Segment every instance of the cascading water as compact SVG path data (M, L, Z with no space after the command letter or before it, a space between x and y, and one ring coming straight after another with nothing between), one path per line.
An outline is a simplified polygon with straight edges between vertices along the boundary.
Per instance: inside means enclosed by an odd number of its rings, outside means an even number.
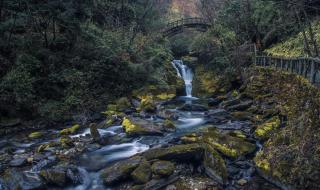
M193 75L192 71L188 66L184 65L182 60L175 60L171 62L173 66L176 70L177 71L177 75L183 79L185 84L185 89L187 98L188 97L192 97L192 85Z

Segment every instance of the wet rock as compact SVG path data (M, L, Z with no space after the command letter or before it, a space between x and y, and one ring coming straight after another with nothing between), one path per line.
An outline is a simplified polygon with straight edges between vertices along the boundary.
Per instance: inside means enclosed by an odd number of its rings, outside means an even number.
M67 136L64 136L60 138L60 143L63 148L69 148L73 146L74 146L73 139L71 137Z
M161 131L162 127L154 124L145 120L139 119L134 119L124 118L122 125L125 131L128 136L133 137L144 135L155 136L159 135L163 135L163 133Z
M15 189L27 190L40 189L45 189L45 186L42 180L37 174L31 173L25 174L27 173L18 172L17 170L13 169L7 169L3 174L0 179L0 189L8 190Z
M241 103L236 105L230 106L227 108L229 111L244 111L251 107L251 106L253 103L253 101L251 100L246 100L248 101L241 102Z
M150 180L151 176L151 165L147 162L145 161L141 163L140 164L131 174L132 179L138 184L142 184L146 183Z
M127 160L121 161L109 167L108 167L101 172L101 177L106 185L113 185L117 183L127 179L130 175L139 165L141 161L141 157L134 157Z
M237 137L232 136L228 134L223 134L219 133L216 129L212 128L210 128L203 134L204 142L205 142L226 156L234 159L240 156L242 156L246 155L255 151L256 147L256 145L246 141L245 139Z
M185 104L181 107L177 109L179 110L182 111L195 111L204 112L208 110L209 109L205 106L198 104Z
M251 120L253 115L249 112L233 112L232 111L231 116L238 120L244 121L249 120Z
M46 182L48 184L54 185L62 187L67 183L67 176L65 171L59 168L55 168L57 169L52 169L42 170L40 171L40 175Z
M31 169L32 172L38 172L46 168L50 168L49 167L54 165L56 162L56 160L53 160L45 159L38 162L38 163L34 165Z
M153 174L166 177L167 176L169 176L174 172L175 166L172 162L166 161L158 161L154 163L153 162L151 169Z
M257 126L255 131L254 134L255 138L262 140L266 140L266 139L270 138L273 132L280 127L281 122L278 116L275 116L264 123L260 125Z
M176 127L174 123L172 121L168 119L167 118L164 122L163 126L166 131L172 132L176 131Z
M92 123L89 125L91 137L93 138L95 142L98 142L99 141L101 137L99 132L97 128L97 125L94 123Z
M26 163L27 165L27 157L19 157L21 158L16 158L10 161L9 165L12 167L20 167L25 165Z
M157 118L158 117L162 119L177 120L179 116L174 112L164 109L160 110L157 114Z
M220 105L223 107L228 107L240 104L241 103L240 99L231 99L233 100L223 101Z
M30 136L27 136L31 139L35 139L40 138L44 135L42 132L34 132L28 135Z
M80 125L76 124L74 125L69 128L64 129L60 131L60 134L63 135L70 135L75 133L80 129Z
M181 141L186 144L195 143L199 142L201 140L201 136L200 138L196 133L192 133L187 135L186 135L180 138Z
M245 179L241 179L237 181L237 183L238 185L243 186L247 184L249 182Z
M204 148L200 144L194 143L196 144L178 145L173 146L166 148L162 148L152 149L144 153L143 156L148 160L156 159L167 160L189 161L194 160L201 160L201 159L203 155Z
M219 155L217 151L216 151L210 146L206 145L206 147L204 155L203 163L205 170L206 174L215 180L219 183L223 185L227 178L227 170L225 162L223 158Z
M223 101L221 99L217 99L213 98L209 100L208 105L208 106L213 107L217 106Z

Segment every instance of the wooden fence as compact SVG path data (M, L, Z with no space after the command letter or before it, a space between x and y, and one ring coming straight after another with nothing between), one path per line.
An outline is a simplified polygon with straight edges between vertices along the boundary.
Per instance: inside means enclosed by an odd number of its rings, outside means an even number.
M254 60L256 66L269 67L271 67L275 69L282 70L297 74L302 76L309 80L311 83L316 84L320 84L320 59L316 58L284 58L268 56L257 56L257 53L255 53Z

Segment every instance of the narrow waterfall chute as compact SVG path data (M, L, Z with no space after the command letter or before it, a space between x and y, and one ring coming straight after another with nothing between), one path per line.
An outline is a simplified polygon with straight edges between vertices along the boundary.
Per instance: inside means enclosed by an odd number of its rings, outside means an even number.
M176 69L177 73L177 75L183 79L185 84L185 89L187 98L188 97L192 97L192 87L193 73L191 69L186 65L184 65L182 60L174 60L172 63L173 67Z

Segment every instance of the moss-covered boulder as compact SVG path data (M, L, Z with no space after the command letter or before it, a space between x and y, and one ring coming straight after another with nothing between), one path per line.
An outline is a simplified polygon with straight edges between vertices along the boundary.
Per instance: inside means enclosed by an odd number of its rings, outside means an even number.
M276 116L274 117L273 117L262 124L257 126L257 127L254 133L254 136L259 139L264 140L265 140L271 137L271 136L275 130L279 129L281 123L279 118L280 117Z
M192 134L188 134L180 138L181 141L186 144L195 143L196 143L200 142L202 138L195 133L190 133Z
M212 178L217 180L220 184L224 184L224 183L226 180L228 175L226 165L224 160L215 149L208 145L205 145L205 151L204 156L203 163L205 170L206 174Z
M35 139L43 137L44 133L43 135L43 132L32 132L34 133L30 133L28 136L28 138L33 139Z
M166 131L175 131L176 130L176 126L175 125L171 120L167 119L164 121L164 122L163 126Z
M159 176L165 176L163 177L169 176L173 173L175 168L175 164L169 161L158 161L153 163L151 169L152 169L152 173Z
M67 176L65 171L57 169L48 169L46 170L41 170L39 174L46 182L47 184L54 185L61 187L64 187L66 185L67 181Z
M69 148L73 146L74 146L73 141L73 139L71 137L67 136L63 136L62 138L61 136L59 143L60 141L60 145L64 148Z
M203 146L200 144L194 143L196 144L176 145L166 148L162 148L152 149L144 153L143 156L148 160L158 159L165 160L176 160L181 161L185 160L189 161L194 160L201 160L204 150Z
M133 157L129 159L122 161L116 163L108 167L103 170L102 171L100 176L105 184L108 185L114 185L117 183L127 179L131 176L129 175L138 167L141 162L142 158L137 156L138 157Z
M80 125L76 124L68 128L64 129L60 131L60 135L70 135L75 133L80 129Z
M138 109L139 111L143 111L149 113L155 113L157 109L156 104L154 100L154 97L150 95L146 95L148 96L143 96L141 97L141 101L140 105Z
M224 134L220 133L214 128L210 128L203 134L203 138L204 142L208 144L226 156L234 159L240 157L238 156L243 156L250 153L254 152L256 148L256 145L252 143L246 141L245 139L229 135L230 134Z
M131 174L132 179L134 180L136 184L142 184L147 183L150 179L152 174L151 170L151 166L148 161L144 161L140 163L140 164Z
M133 136L150 135L152 136L157 135L162 135L161 128L163 127L154 124L145 120L128 118L124 118L122 124L123 127L127 135L133 137Z

